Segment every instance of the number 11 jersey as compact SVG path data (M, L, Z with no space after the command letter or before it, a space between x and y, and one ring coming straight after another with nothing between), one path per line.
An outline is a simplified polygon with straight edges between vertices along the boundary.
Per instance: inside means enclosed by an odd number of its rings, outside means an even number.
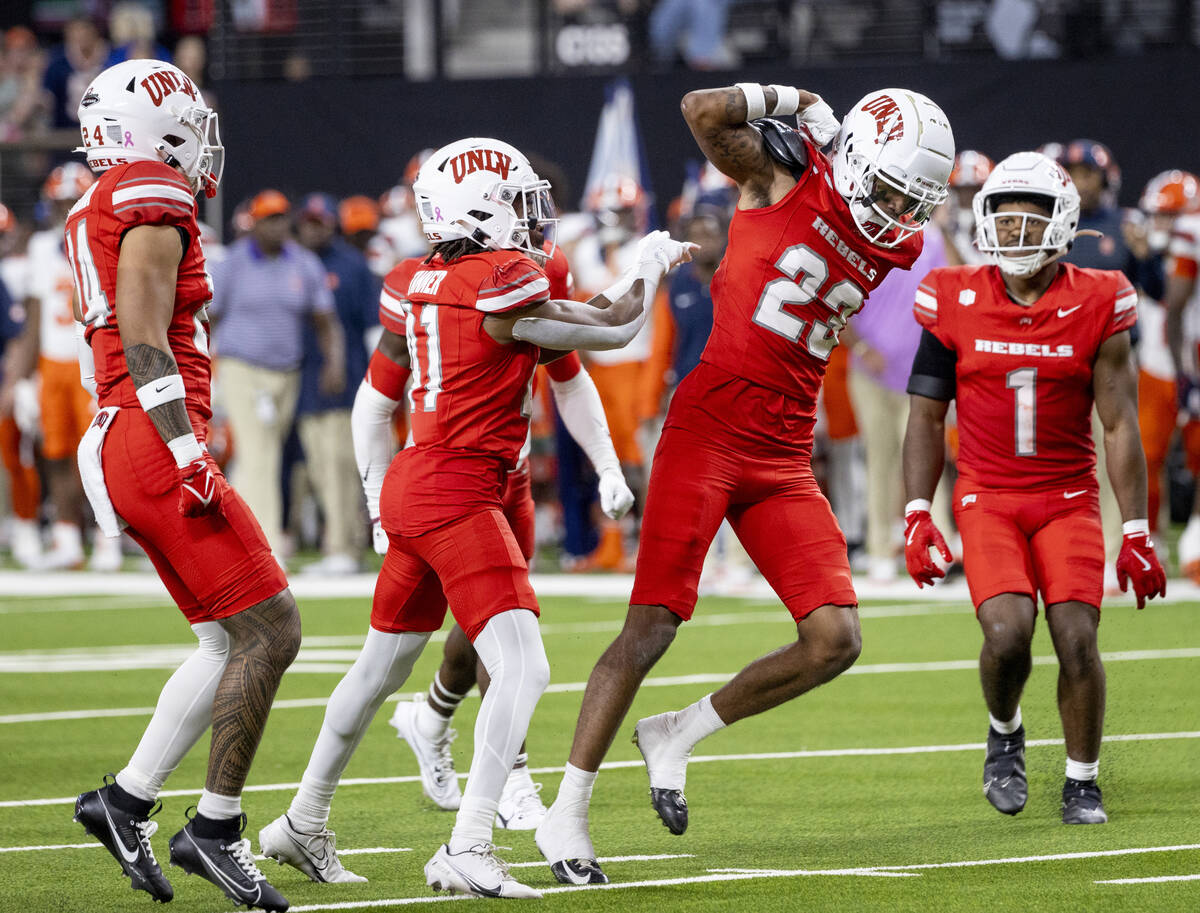
M974 488L1037 489L1057 486L1094 485L1095 455L1091 431L1093 365L1100 347L1110 336L1133 327L1137 314L1137 295L1122 272L1078 268L1071 264L1060 264L1057 275L1040 299L1026 307L1010 299L997 266L952 267L932 270L918 289L914 311L918 322L956 355L956 394L960 447L957 466L961 481Z

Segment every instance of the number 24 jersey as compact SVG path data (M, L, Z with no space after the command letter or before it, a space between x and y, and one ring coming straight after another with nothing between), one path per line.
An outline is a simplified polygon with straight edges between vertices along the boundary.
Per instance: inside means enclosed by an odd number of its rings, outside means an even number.
M996 266L964 266L931 270L918 290L914 310L918 322L956 355L956 403L960 442L958 470L964 482L978 487L1035 489L1060 485L1094 485L1095 453L1091 433L1093 367L1099 348L1110 336L1133 327L1137 314L1137 294L1121 272L1081 268L1063 263L1043 296L1027 308L1009 298L1000 271Z

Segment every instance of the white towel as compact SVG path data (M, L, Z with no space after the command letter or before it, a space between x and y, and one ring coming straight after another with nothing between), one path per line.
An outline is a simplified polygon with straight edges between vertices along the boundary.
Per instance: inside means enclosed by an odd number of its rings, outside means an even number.
M107 538L119 537L123 528L128 525L116 513L109 497L103 471L101 453L105 437L120 407L111 406L101 408L80 441L78 449L78 467L85 492L92 507L98 527Z

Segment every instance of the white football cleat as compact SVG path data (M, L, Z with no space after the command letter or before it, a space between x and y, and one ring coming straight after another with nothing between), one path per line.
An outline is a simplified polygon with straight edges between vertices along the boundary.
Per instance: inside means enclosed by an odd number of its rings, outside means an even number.
M665 826L676 835L684 834L688 825L688 807L683 792L686 780L686 769L691 750L690 746L685 746L675 738L679 731L678 718L680 714L672 711L641 719L635 726L633 741L644 757L649 777L651 803Z
M447 843L442 845L424 867L427 884L436 891L492 898L542 898L541 892L519 882L509 874L508 866L495 855L495 847L487 843L480 843L461 853L450 853Z
M543 784L533 782L526 766L511 770L505 783L497 811L496 823L499 827L511 830L534 830L542 823L547 811L539 795Z
M416 724L416 716L424 704L423 696L419 695L412 701L400 701L389 722L397 731L399 738L407 742L416 756L424 794L439 807L445 810L456 810L460 807L462 795L455 769L450 747L457 734L455 730L447 728L441 739L435 741L421 734Z
M335 834L326 828L314 833L306 833L296 829L285 813L261 829L259 834L260 848L262 855L293 866L308 876L311 880L321 883L336 883L367 882L366 878L345 869L339 860L336 850Z
M550 866L551 871L561 884L608 884L608 879L600 867L589 833L586 809L583 814L564 813L556 802L546 813L535 833L535 844Z
M1178 560L1182 574L1193 582L1200 582L1200 515L1193 514L1189 519L1177 543Z

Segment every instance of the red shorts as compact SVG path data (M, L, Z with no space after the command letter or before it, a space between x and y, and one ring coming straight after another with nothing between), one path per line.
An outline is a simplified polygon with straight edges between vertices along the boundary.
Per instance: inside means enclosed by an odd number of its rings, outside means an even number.
M536 541L535 532L535 503L532 495L531 478L528 460L521 461L519 467L507 474L502 509L523 556L528 563L534 557Z
M719 438L671 426L662 433L653 461L631 604L663 606L686 621L693 615L702 563L721 520L727 517L749 556L797 621L824 604L857 605L848 561L845 539L807 461L793 454L773 457L750 456L729 446Z
M436 631L442 626L448 603L454 607L453 616L472 642L490 618L505 611L523 607L539 614L536 598L529 582L527 565L507 520L498 507L466 516L418 536L406 536L389 531L389 546L375 589L371 619L372 628L388 633Z
M126 531L146 552L174 600L191 624L228 617L266 600L287 588L286 576L271 552L260 526L241 497L232 489L225 494L220 515L187 519L178 512L178 474L173 457L142 409L125 406L116 413L103 444L102 459L106 488L116 513L129 525Z
M962 479L955 486L953 514L962 538L964 568L971 596L976 609L988 598L1004 593L1023 593L1037 601L1039 591L1046 606L1074 600L1099 608L1103 592L1105 552L1097 486L1093 478L1077 486L1029 491L978 489Z

